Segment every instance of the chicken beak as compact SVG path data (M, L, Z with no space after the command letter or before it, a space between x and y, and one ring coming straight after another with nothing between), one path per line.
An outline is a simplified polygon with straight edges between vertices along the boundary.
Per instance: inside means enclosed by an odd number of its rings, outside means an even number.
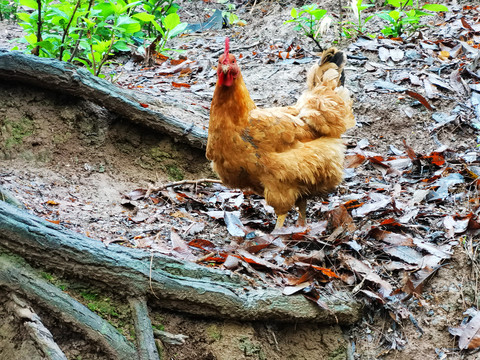
M229 64L222 64L221 66L221 70L224 74L228 74L227 73L229 70Z

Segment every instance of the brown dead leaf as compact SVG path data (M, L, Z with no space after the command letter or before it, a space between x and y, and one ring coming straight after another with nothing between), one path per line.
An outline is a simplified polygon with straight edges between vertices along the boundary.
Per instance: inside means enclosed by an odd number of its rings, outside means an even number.
M172 245L172 251L177 254L174 254L183 259L191 261L196 259L196 258L191 251L189 247L186 243L180 236L177 232L172 229L170 233L170 238Z
M439 93L435 86L433 85L429 79L424 79L424 87L426 95L427 98L432 99L437 98L439 94Z
M297 285L291 286L286 286L283 291L283 295L290 296L288 295L292 295L298 292L311 285L313 283L310 281L306 281L308 282L304 282Z
M54 224L58 225L60 224L60 220L56 220L44 219L47 221Z
M444 61L448 60L450 56L450 52L445 50L443 50L439 52L438 57L440 60Z
M410 90L406 90L405 93L409 96L417 100L424 106L428 109L428 110L433 111L433 109L426 99L421 95L416 92Z
M400 246L413 246L414 244L412 238L404 235L387 231L381 230L379 228L375 228L370 232L370 236L371 236L377 240L380 240L391 245Z
M459 347L461 350L466 349L474 349L480 347L480 332L479 334L480 326L480 312L476 312L478 313L465 325L461 326L457 328L450 328L449 331L453 336L459 336Z
M461 20L463 27L468 30L473 31L475 30L468 24L468 22L464 19L466 18L462 17Z
M339 206L327 213L328 225L329 229L335 229L341 226L351 232L355 231L356 228L353 219L349 213L344 205L339 205Z
M282 268L259 257L249 253L249 252L243 249L236 249L237 253L241 256L241 258L251 264L253 263L254 264L261 265L268 268L273 270L284 271Z
M234 256L230 255L228 255L223 264L224 267L231 270L236 269L239 265L240 262L238 258Z
M355 154L353 155L347 155L345 158L344 167L347 168L356 168L362 164L365 160L365 156L364 156L360 154Z
M182 83L172 82L172 86L178 88L184 87L186 88L190 88L191 86L191 85L186 83Z
M354 272L358 274L366 280L370 281L376 284L380 287L380 291L382 296L389 296L392 292L392 286L388 282L384 280L376 273L374 269L370 267L366 264L359 260L349 255L343 254L340 257L343 262Z
M311 265L312 268L320 272L324 275L325 275L330 278L339 278L339 277L333 270L326 268L313 265Z

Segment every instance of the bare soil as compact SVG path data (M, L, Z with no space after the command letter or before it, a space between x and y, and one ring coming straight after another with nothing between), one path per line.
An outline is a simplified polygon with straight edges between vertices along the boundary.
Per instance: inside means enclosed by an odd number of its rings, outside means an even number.
M124 196L134 190L177 180L215 177L202 152L136 125L89 102L47 90L19 84L0 83L0 184L36 214L107 243L121 242L129 246L149 248L154 238L161 241L167 254L170 229L186 232L189 225L187 208L179 212L174 203L161 210L142 202L127 201ZM378 359L468 359L479 355L460 352L447 327L458 326L466 309L478 305L477 273L473 270L478 262L471 243L465 238L465 242L457 246L452 259L443 265L423 290L421 297L410 301L407 306L415 318L394 322L385 308L368 306L363 320L351 328L313 324L246 323L200 318L156 310L153 315L155 324L172 333L190 336L184 345L164 345L163 356L170 359ZM305 73L311 63L288 63L260 61L252 55L256 49L294 42L313 55L313 44L282 24L289 16L291 6L282 6L275 2L260 2L254 6L240 7L239 17L248 25L175 39L175 45L187 44L186 57L203 64L203 68L193 75L197 86L194 90L164 87L163 94L208 108L215 82L213 66L226 34L233 37L233 49L244 54L240 64L246 82L258 106L278 106L292 104L302 90ZM427 154L443 145L462 153L476 149L478 132L458 121L432 132L426 129L434 123L428 110L404 95L364 90L364 86L380 77L382 72L364 72L363 65L352 62L346 68L347 85L354 93L357 127L346 133L345 140L353 145L364 139L369 141L369 150L386 156L393 146L404 149L404 141L418 153ZM34 354L35 350L30 340L19 332L17 336L10 336L22 327L0 307L0 358L21 359L24 354ZM104 358L101 352L72 335L66 337L62 343L69 358L96 359ZM117 77L118 84L137 84L142 68L127 61L128 69ZM0 23L0 47L11 47L4 41L21 32L15 24ZM437 110L448 113L459 103L457 99L445 96L430 100ZM205 230L212 238L225 236L224 223L204 220ZM202 16L193 4L185 2L182 15L186 21L198 21ZM154 93L163 85L149 78L143 91ZM203 118L194 120L208 127L208 110ZM380 62L376 53L367 53L369 61ZM337 44L349 54L349 42ZM64 329L52 319L51 323L58 330ZM335 9L333 1L323 5ZM461 207L457 213L464 213L466 209Z

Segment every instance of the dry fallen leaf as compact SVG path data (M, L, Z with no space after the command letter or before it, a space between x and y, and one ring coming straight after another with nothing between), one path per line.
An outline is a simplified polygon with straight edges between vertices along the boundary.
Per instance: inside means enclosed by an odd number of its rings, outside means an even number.
M480 327L480 312L473 316L473 317L468 323L457 328L449 328L450 333L455 336L459 336L459 347L461 350L466 349L474 349L480 347L480 332L479 334Z

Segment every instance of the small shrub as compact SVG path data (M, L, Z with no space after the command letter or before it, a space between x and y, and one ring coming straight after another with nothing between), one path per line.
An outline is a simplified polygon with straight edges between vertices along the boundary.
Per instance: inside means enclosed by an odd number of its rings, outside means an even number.
M104 1L88 0L59 1L49 0L19 0L21 5L33 10L19 12L17 16L20 24L26 32L26 36L18 41L27 43L27 50L38 56L56 58L64 61L80 63L87 67L94 75L104 77L101 73L102 67L107 64L111 55L124 51L130 51L129 45L133 45L137 39L154 41L148 36L160 34L160 51L172 50L166 48L167 41L182 32L187 24L181 24L177 13L178 7L172 0L160 0L136 1L128 3L123 0L110 0Z
M314 41L321 51L324 50L320 44L320 40L329 28L332 21L330 17L326 16L327 10L319 8L316 4L302 6L300 9L292 8L291 13L292 19L285 21L284 24L291 23L297 24L294 29L301 32L306 36L310 38Z
M0 0L0 21L8 20L12 20L16 18L16 14L18 9L18 0Z
M413 4L413 0L387 0L387 4L395 8L391 11L385 10L378 14L379 17L390 24L380 31L386 36L397 37L401 37L405 35L409 36L416 32L420 28L426 27L426 25L420 24L420 18L427 16L433 16L435 12L445 12L450 10L445 5L437 4L426 4L420 7L417 0L416 6Z
M364 4L362 0L352 0L347 8L352 10L353 16L353 21L346 20L341 24L342 30L343 35L347 38L355 38L361 35L366 35L371 37L375 37L375 35L369 34L365 34L365 27L367 22L373 18L377 14L373 14L364 18L362 12L366 9L375 5L373 4Z

